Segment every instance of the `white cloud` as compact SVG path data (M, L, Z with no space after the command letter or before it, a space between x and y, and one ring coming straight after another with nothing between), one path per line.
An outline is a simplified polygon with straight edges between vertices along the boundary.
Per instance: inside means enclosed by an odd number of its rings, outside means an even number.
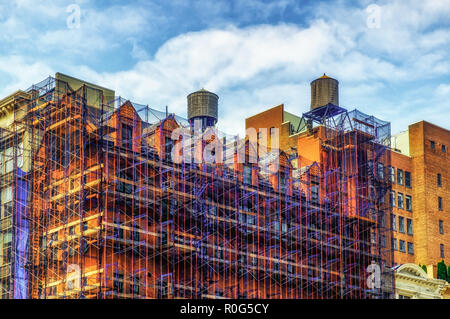
M450 94L450 84L440 84L436 89L436 94L442 96L449 96Z
M28 89L32 84L37 83L49 76L54 75L55 71L46 64L38 62L32 62L31 59L25 58L21 56L10 56L6 57L0 57L0 71L8 75L9 81L1 86L0 93L2 98L20 89L23 90Z
M221 12L230 12L247 8L249 14L281 14L295 2L285 1L270 4L255 0L246 3L237 0L232 8L228 3L193 2L193 6L212 9L211 23L219 21L220 27L180 34L164 42L154 54L148 54L143 36L153 26L151 17L157 16L160 8L152 7L153 12L120 6L102 11L92 11L86 4L82 5L86 10L82 19L82 28L75 30L56 28L37 36L37 50L59 47L70 56L75 52L87 58L98 55L99 51L113 49L122 52L124 42L129 44L129 56L140 60L133 67L107 72L98 71L92 66L67 64L62 71L111 88L137 102L161 109L167 104L171 112L186 116L186 94L203 87L218 93L220 97L219 126L228 133L243 132L244 118L283 102L287 110L297 114L307 111L309 104L309 82L324 72L338 79L341 85L341 103L344 107L357 108L393 122L394 131L402 130L407 123L419 120L418 115L431 120L425 111L437 104L450 116L447 101L442 97L448 94L448 84L431 87L421 87L420 81L426 80L430 82L450 76L450 36L447 19L450 8L450 1L379 1L382 21L380 29L369 29L366 24L367 15L365 8L371 1L361 2L360 7L348 8L339 3L318 3L309 17L305 27L290 24L239 26L220 16ZM51 58L38 63L30 59L16 57L1 69L5 73L14 74L16 68L23 71L31 60L32 74L43 72L45 77L48 71L64 64L60 58L57 65ZM13 86L27 87L33 82L25 75L12 79ZM11 30L25 28L20 20L12 18L3 23ZM436 123L446 127L445 117L436 117ZM160 16L155 18L161 24L167 17ZM246 21L246 17L242 14L239 19Z

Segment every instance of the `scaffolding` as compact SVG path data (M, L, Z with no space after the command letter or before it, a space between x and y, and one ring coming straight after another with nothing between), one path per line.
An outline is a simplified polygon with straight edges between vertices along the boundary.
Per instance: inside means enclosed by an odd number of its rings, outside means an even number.
M375 264L386 270L392 267L391 237L388 222L390 180L386 171L389 165L390 124L356 111L349 112L332 104L303 114L309 131L304 134L319 134L321 162L291 164L292 158L279 149L260 155L256 162L250 160L252 147L259 147L250 141L218 132L211 139L218 141L216 151L224 160L211 164L200 161L175 163L171 156L174 143L170 136L177 127L192 132L188 122L180 117L120 98L106 102L101 90L84 85L75 91L64 81L49 78L27 90L28 100L16 110L26 110L10 131L2 132L2 150L12 149L13 169L2 182L14 188L13 207L14 283L10 288L15 298L384 298L392 296L392 287L384 284L375 287L367 285L368 266ZM198 156L197 145L205 146L205 131L199 140L185 140L194 159ZM278 171L264 171L262 163L277 160ZM20 158L27 157L27 170L21 171ZM237 159L242 149L245 160L242 164Z

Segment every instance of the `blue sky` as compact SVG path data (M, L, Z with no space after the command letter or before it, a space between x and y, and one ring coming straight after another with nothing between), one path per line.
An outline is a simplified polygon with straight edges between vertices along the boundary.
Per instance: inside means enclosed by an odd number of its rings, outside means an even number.
M393 133L407 129L407 125L423 119L450 129L450 0L334 1L302 0L228 0L166 1L13 0L0 2L0 95L4 96L18 89L24 89L56 72L62 72L115 89L117 94L137 102L159 109L169 106L169 111L186 116L186 94L203 87L220 95L219 127L229 133L243 133L244 118L284 102L286 110L299 115L308 110L310 101L309 82L325 72L340 81L340 105L351 110L355 108L391 122ZM67 22L73 12L67 9L75 3L80 9L80 27L70 28Z

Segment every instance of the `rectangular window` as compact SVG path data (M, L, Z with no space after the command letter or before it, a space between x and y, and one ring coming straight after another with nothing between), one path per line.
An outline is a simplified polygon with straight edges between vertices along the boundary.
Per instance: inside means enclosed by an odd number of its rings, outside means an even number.
M444 244L440 244L440 256L441 258L445 258L444 249Z
M412 219L407 218L407 234L409 235L413 235L413 226Z
M390 194L390 205L393 207L397 206L396 205L395 191L391 191Z
M385 235L381 235L380 241L382 242L380 244L382 248L385 248L386 246L386 237Z
M279 187L281 193L282 192L284 193L286 190L286 174L282 172L280 172L279 175L279 185L280 183Z
M443 209L443 202L442 197L438 197L438 208L441 212Z
M319 199L319 186L314 184L310 187L311 193L311 200L312 202L317 203Z
M444 234L444 228L443 221L441 220L439 220L439 230L440 234Z
M3 189L2 192L2 201L4 204L9 202L13 200L13 190L11 186L8 187Z
M395 183L395 168L393 167L389 167L389 171L390 181L393 183Z
M169 137L166 136L165 138L164 151L166 155L167 156L171 154L173 146L173 140Z
M434 150L435 148L435 142L431 140L430 143L430 148Z
M407 171L405 171L405 186L410 188L411 186L411 173Z
M404 207L404 197L402 193L398 193L398 208L403 209Z
M399 169L397 169L397 184L402 185L403 185L403 170Z
M408 254L409 254L413 255L414 253L414 248L413 243L409 242L407 243L408 247Z
M400 216L399 217L399 232L404 233L405 231L404 217Z
M380 211L379 213L380 223L383 228L386 227L386 223L385 216L384 212Z
M442 178L440 173L438 173L437 176L437 185L438 187L442 187Z
M400 240L399 243L399 250L400 252L404 252L406 251L405 248L406 250L405 246L405 242L404 240Z
M444 154L446 151L446 146L444 145L442 145L441 150Z
M252 170L250 166L246 165L244 167L244 183L249 184L251 184L252 180Z
M114 286L114 290L119 293L123 293L123 283L124 275L116 272L113 284Z
M21 142L20 144L19 142L17 153L17 165L20 169L21 168L23 167L23 153L24 151L23 146L23 142Z
M393 231L396 231L397 230L396 219L396 215L392 214L391 215L391 227Z
M123 124L122 127L122 146L128 148L130 148L132 144L132 137L133 127L129 125Z
M272 127L270 129L270 134L271 136L275 134L275 129L276 128Z
M406 195L405 198L405 207L407 211L412 211L412 197L410 195Z
M384 179L384 167L382 163L378 163L377 166L377 172L378 176L380 179Z
M397 240L396 238L392 238L392 246L393 250L397 250L398 249L397 244Z
M4 157L5 163L5 173L8 173L13 171L14 169L14 150L11 146L10 148L6 149Z

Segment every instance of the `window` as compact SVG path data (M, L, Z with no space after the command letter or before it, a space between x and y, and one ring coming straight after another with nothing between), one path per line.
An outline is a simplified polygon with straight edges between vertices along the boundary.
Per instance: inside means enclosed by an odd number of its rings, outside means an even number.
M411 173L407 171L405 171L405 186L410 188L411 186Z
M131 239L137 242L141 241L140 240L140 233L139 229L140 230L138 225L136 224L134 224L133 227L133 229L131 233L132 238Z
M20 144L19 142L17 153L18 151L17 158L17 165L19 168L23 167L23 150L24 152L23 146L23 142L21 142Z
M51 296L56 296L57 292L57 286L55 285L56 286L49 287L49 290L48 295Z
M404 197L402 193L398 193L398 208L403 209L404 207Z
M386 246L386 237L385 235L381 235L380 241L382 242L380 244L382 248L385 248Z
M280 172L279 175L279 181L280 185L279 186L280 192L285 192L286 190L286 174L282 172Z
M256 223L256 217L253 215L248 215L247 218L247 223L250 225L255 225Z
M386 227L386 223L385 216L384 212L380 211L379 213L380 219L380 223L382 227Z
M408 249L408 254L409 254L413 255L414 253L414 248L413 243L409 242L407 243L408 247L407 245Z
M396 238L392 238L392 246L393 250L397 250L398 249L397 244L397 240Z
M396 205L395 195L395 191L391 191L390 194L390 205L393 207L397 206Z
M132 137L133 127L129 125L123 124L122 127L122 146L127 148L131 147L132 143Z
M246 165L244 167L244 183L249 184L251 184L252 180L252 170L250 166Z
M311 193L311 201L315 203L318 202L319 196L319 186L314 184L310 187Z
M88 221L84 221L83 224L83 231L87 231L88 229Z
M406 210L408 211L412 211L412 197L410 195L406 195L405 198L405 202Z
M440 244L440 256L441 258L445 258L444 249L444 244Z
M413 235L413 228L412 219L407 218L407 234L409 235Z
M375 232L371 232L371 244L375 245L377 241L377 234Z
M119 293L123 293L123 283L124 275L116 272L115 275L114 281L113 286L114 284L114 290Z
M58 232L55 232L51 234L50 237L53 242L58 241Z
M397 184L402 185L403 185L403 170L399 169L397 169Z
M287 270L289 274L293 274L294 273L294 269L293 264L292 266L293 261L289 261L289 263L287 265Z
M404 217L400 216L399 217L399 232L404 233L405 231Z
M389 171L390 181L393 183L395 183L395 168L393 167L389 167Z
M399 251L401 252L405 252L405 242L404 240L400 240L399 243Z
M8 173L13 171L14 167L14 149L11 147L7 149L6 148L4 157L5 165L5 173Z
M13 197L13 190L11 186L8 187L3 189L2 193L3 197L2 200L3 203L7 203L11 201L12 201Z
M430 145L431 149L433 149L434 151L435 147L435 142L434 141L430 141Z
M172 151L173 145L173 141L170 137L166 136L165 139L165 143L164 148L165 146L164 150L166 155L170 155Z
M384 179L384 167L382 163L378 163L377 168L377 172L378 176L380 179Z
M283 222L282 224L281 222L281 231L283 234L287 233L287 224Z
M262 135L262 132L258 132L257 134L257 138L258 140L261 139Z
M438 173L437 176L437 185L438 187L442 187L442 178L440 173Z
M275 262L274 265L275 270L278 271L280 270L280 263L279 262Z
M391 215L391 227L393 231L396 231L397 230L396 219L396 215L392 214Z
M442 197L438 197L438 208L441 212L443 210L443 206Z
M370 199L375 200L375 187L372 185L370 185L369 188L369 195Z
M446 151L446 146L444 145L441 146L441 150L444 154Z
M4 205L3 206L3 217L0 210L0 217L1 217L5 218L11 216L13 211L14 205L13 201L12 203L13 197L13 189L10 185L9 187L5 188L1 191L1 200Z
M444 228L443 221L441 220L439 220L439 230L440 234L444 234Z
M275 129L276 128L272 127L270 129L270 134L271 136L275 134Z
M137 276L137 275L133 277L133 294L139 294L139 288L140 286L139 279L140 281L139 276Z

